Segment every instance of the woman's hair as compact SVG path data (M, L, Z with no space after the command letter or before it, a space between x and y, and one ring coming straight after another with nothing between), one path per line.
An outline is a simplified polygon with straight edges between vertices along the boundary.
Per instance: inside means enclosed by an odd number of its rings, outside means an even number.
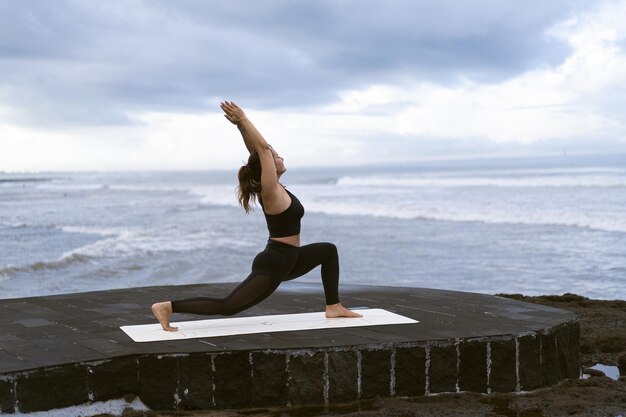
M239 203L248 214L251 211L250 200L257 201L257 194L261 192L261 165L259 156L257 152L253 151L249 156L247 164L242 166L239 170L238 175L239 184L238 189L238 197Z

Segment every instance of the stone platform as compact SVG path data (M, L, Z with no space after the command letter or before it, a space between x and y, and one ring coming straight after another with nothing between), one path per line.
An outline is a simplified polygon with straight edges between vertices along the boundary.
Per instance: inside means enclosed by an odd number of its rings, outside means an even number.
M148 287L51 296L0 300L0 413L40 411L117 398L134 392L148 406L156 410L214 409L347 403L378 396L417 396L437 393L470 391L484 393L529 390L553 384L562 379L579 377L579 323L573 312L482 294L419 288L340 285L341 302L349 308L381 308L418 320L417 324L407 324L267 333L135 344L118 326L153 323L150 305L156 301L202 295L224 297L239 283ZM287 281L270 297L258 305L233 317L323 311L325 302L321 285ZM173 321L207 319L201 316L173 315Z

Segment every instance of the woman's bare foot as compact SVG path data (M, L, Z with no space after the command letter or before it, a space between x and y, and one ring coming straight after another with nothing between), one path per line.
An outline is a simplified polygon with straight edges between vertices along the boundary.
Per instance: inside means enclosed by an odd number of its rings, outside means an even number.
M327 305L325 314L326 318L347 317L362 317L362 315L349 310L343 306L340 303L332 305Z
M171 302L162 302L153 304L151 308L153 313L163 328L164 330L173 332L178 330L178 327L174 327L170 326L169 320L172 313L172 309Z

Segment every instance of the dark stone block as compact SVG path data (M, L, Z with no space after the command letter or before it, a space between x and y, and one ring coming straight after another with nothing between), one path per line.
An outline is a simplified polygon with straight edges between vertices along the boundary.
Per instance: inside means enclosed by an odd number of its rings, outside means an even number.
M288 401L287 396L287 382L286 357L284 353L264 352L252 352L252 398L251 402L256 406L286 406Z
M539 335L529 335L518 338L519 346L519 376L521 389L526 391L536 389L541 387L542 379L542 374L540 347L540 339Z
M381 396L385 397L390 395L391 367L391 354L390 350L384 349L379 350L365 350L361 351L361 399Z
M0 380L0 413L15 413L14 404L13 381L9 380Z
M459 384L460 391L466 391L487 393L487 341L462 341L460 345Z
M395 392L397 396L413 396L424 395L425 391L425 348L420 346L414 347L400 347L396 349L395 364Z
M17 377L16 393L19 410L26 413L67 407L88 402L88 371L85 365L72 365L54 368L37 370Z
M578 379L580 376L580 322L577 321L568 325L569 329L569 353L568 351L570 367L569 368L568 378Z
M442 392L456 392L457 374L457 353L455 344L443 346L431 346L430 350L429 383L429 390L431 393Z
M130 393L139 394L138 366L136 356L129 357L115 358L106 362L88 366L89 370L89 390L93 395L92 401L105 401L111 399L116 399Z
M554 333L556 341L556 354L558 366L558 379L560 380L568 377L571 373L572 364L569 355L569 326L561 326L555 330Z
M290 405L319 404L324 404L324 351L319 351L314 353L305 353L297 355L291 355L289 358L288 375L289 381L288 386Z
M186 355L178 358L178 385L177 390L179 401L178 408L187 410L210 409L214 408L213 401L213 380L212 361L211 354L202 353Z
M541 350L541 359L542 381L542 387L549 386L559 381L559 370L557 361L556 346L556 339L554 334L540 334Z
M218 354L214 356L215 374L214 373L215 395L215 402L218 409L247 407L250 403L251 391L251 368L248 350L247 351Z
M358 400L358 359L355 351L333 351L328 353L328 368L329 390L329 403L344 403Z
M177 406L176 395L177 391L178 371L178 358L173 356L149 355L139 357L139 364L138 368L139 378L139 396L143 403L153 410L174 410Z
M517 383L516 368L516 348L515 339L501 341L494 341L490 342L491 352L491 363L489 383L490 388L495 392L510 392L515 391Z

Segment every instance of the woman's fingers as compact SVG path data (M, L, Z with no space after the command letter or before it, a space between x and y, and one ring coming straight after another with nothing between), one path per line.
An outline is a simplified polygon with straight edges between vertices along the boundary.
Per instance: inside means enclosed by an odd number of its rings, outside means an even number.
M237 106L235 104L231 102L225 101L220 104L222 108L237 108Z
M222 107L222 110L227 114L230 116L235 117L237 116L237 112L238 110L231 107Z
M234 102L230 101L225 101L221 103L220 102L220 107L225 110L235 111L240 109Z
M245 117L244 113L236 104L231 101L225 101L220 103L220 108L224 111L224 115L230 122L234 124L238 124Z

